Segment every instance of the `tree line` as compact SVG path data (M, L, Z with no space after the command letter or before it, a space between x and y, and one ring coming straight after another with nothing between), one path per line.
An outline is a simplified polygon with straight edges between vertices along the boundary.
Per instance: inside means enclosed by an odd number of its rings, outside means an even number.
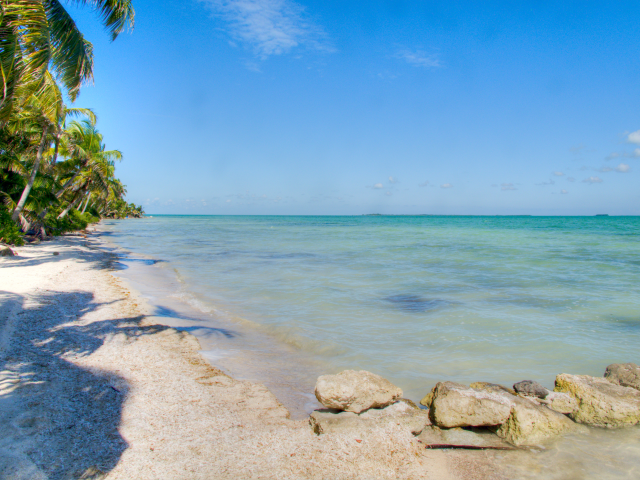
M64 100L75 101L83 85L93 80L93 46L81 33L62 2L58 0L0 0L0 243L22 243L23 235L35 235L41 238L83 228L101 218L142 217L143 207L125 202L126 188L115 176L115 163L123 158L119 150L108 150L96 125L96 115L91 109L71 107ZM135 14L130 0L67 0L66 3L92 8L113 40L125 30L133 28Z

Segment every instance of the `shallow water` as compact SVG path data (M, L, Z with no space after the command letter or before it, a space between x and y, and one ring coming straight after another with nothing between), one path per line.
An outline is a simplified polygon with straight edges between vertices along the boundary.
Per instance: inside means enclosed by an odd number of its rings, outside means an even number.
M535 380L552 389L555 375L561 372L601 376L608 363L640 361L640 217L430 217L426 216L296 217L155 216L143 220L104 221L105 236L132 255L122 263L130 268L119 273L135 281L167 311L160 315L186 327L205 326L193 332L207 339L204 353L235 375L266 382L289 407L303 411L313 408L312 387L318 373L333 373L347 368L371 370L402 387L407 397L418 401L439 380L447 379L462 382L487 381L509 385L524 379ZM624 453L634 466L640 463L638 428L619 436L596 432L609 447L621 438L634 454ZM621 459L615 478L635 478ZM576 451L553 447L553 458L570 458ZM219 328L238 334L230 337L220 333ZM150 288L149 272L153 272L155 287ZM181 309L186 320L172 314ZM256 355L246 357L247 348Z

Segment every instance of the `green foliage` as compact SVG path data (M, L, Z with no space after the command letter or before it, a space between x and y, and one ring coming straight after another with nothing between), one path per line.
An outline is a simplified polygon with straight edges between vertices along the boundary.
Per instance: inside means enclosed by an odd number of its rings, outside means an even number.
M12 221L10 213L4 206L0 206L0 242L8 244L18 245L19 246L24 244L20 230L17 224Z
M86 212L84 214L74 209L69 212L70 213L61 219L57 218L62 210L56 209L48 213L45 218L45 223L48 227L51 233L55 235L59 235L64 233L86 229L89 224L96 223L101 219Z

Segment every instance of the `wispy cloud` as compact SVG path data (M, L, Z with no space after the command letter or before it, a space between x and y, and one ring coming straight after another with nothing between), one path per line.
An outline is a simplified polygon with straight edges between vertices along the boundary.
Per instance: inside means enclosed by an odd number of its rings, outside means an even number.
M441 185L441 188L453 188L453 185L449 183L446 183Z
M514 185L513 183L502 183L501 186L501 190L504 191L510 191L517 190Z
M569 192L567 190L563 189L559 192L562 194L568 194Z
M550 178L547 182L544 182L536 184L537 185L541 186L554 185L555 183L555 181L554 180Z
M632 143L640 145L640 130L636 130L638 131L633 132L628 135L627 140L630 143Z
M214 13L228 22L229 33L238 41L253 48L256 54L263 58L273 55L280 55L288 52L294 48L303 45L318 50L332 51L331 47L325 42L325 35L322 29L306 18L304 7L291 0L199 0L211 9Z
M614 170L620 173L626 173L630 172L630 167L628 164L620 163Z
M576 179L573 177L567 177L567 181L571 182L575 182Z
M559 171L557 171L553 172L554 175L560 177L560 176L564 176L564 173Z
M431 68L443 67L438 54L428 54L421 50L411 51L413 50L403 49L396 54L396 58L398 58L405 61L411 65L418 67Z
M429 182L427 181L424 182L418 185L420 187L425 187L429 186Z
M396 177L390 176L388 178L389 183L394 184L400 183L399 182L399 181Z
M374 184L372 188L376 189L380 189L384 188L384 185L381 183L376 183L378 184Z
M604 181L599 177L595 176L596 177L593 176L586 178L583 181L583 183L588 183L592 184L601 183Z

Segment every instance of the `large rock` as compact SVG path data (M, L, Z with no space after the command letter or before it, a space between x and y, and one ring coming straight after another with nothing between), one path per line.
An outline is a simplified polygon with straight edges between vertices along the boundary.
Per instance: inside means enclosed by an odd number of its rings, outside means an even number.
M317 410L312 413L309 420L312 428L316 434L337 433L347 433L361 436L365 436L367 432L373 429L390 425L398 425L416 435L420 433L430 423L427 412L416 407L412 402L401 400L393 404L380 409L369 409L360 414L345 411L329 410Z
M617 385L604 378L581 375L560 374L556 378L556 391L568 393L576 399L578 404L577 410L569 415L577 422L600 427L616 427L639 424L640 420L640 391L627 387Z
M402 390L380 376L366 371L359 371L347 370L335 375L325 375L318 378L315 389L315 396L321 404L328 408L350 412L359 413L370 408L377 408L384 407L393 403L403 395Z
M0 257L11 257L15 255L14 253L9 247L5 246L0 246Z
M537 382L529 380L524 380L513 385L514 390L519 394L527 396L531 396L540 398L544 398L548 395L549 391L547 389Z
M490 389L482 390L476 390L454 382L439 382L434 388L429 412L431 421L439 427L447 428L473 426L493 426L503 424L509 416L512 408L515 404L513 400L509 398L507 392L497 392Z
M576 399L568 393L560 392L550 391L546 397L540 401L549 408L557 412L568 415L574 413L578 408L578 403Z
M606 379L615 384L640 390L640 367L633 363L628 363L624 364L615 364L609 365L606 369L604 376Z
M556 436L575 429L577 425L566 416L528 399L520 397L513 397L512 399L515 405L511 408L511 413L507 420L496 430L496 434L510 443L517 446L524 445L537 445Z

